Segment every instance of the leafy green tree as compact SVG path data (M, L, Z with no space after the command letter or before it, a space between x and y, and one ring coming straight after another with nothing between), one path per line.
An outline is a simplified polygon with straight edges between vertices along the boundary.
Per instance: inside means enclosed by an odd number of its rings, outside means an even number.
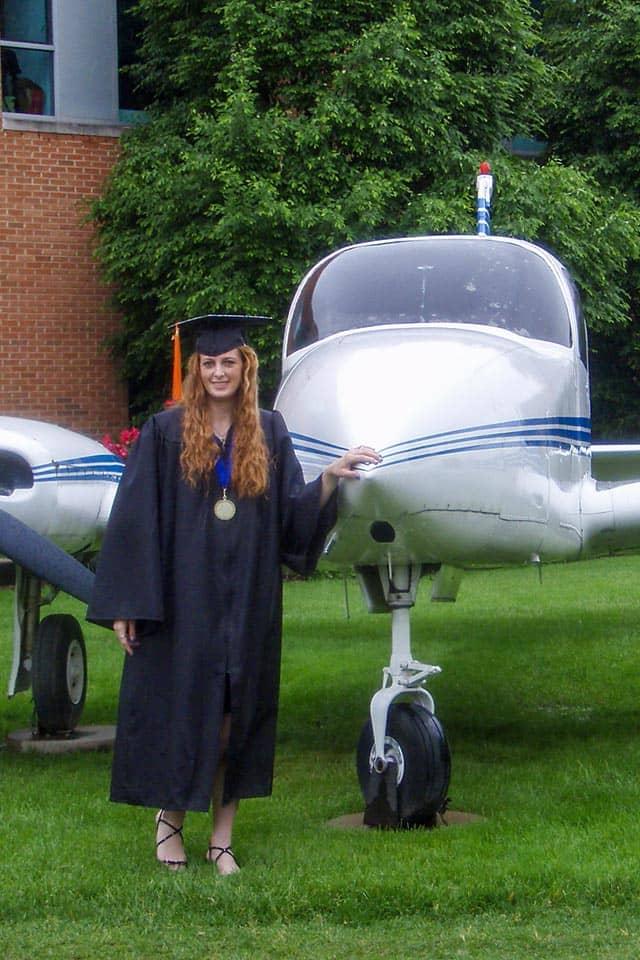
M169 346L166 328L171 322L202 312L243 311L273 314L275 324L257 337L269 389L276 383L282 319L298 280L315 260L335 247L355 241L406 234L473 231L474 181L478 160L489 158L498 176L495 230L548 243L569 263L582 287L591 326L604 329L627 318L626 264L638 254L638 213L632 205L608 195L588 174L556 162L540 167L509 156L499 145L517 132L536 133L553 77L538 53L540 38L527 0L456 0L449 2L406 0L227 0L139 0L136 9L146 23L139 80L155 97L149 123L123 137L123 155L95 212L100 228L100 256L108 278L114 283L126 323L118 346L134 388L133 412L142 412L165 396Z
M635 0L553 0L544 5L544 56L553 68L553 94L546 103L548 140L554 155L585 169L608 191L622 191L638 203L640 198L640 5ZM594 421L605 424L610 436L640 436L640 276L637 263L630 259L623 285L630 306L626 323L600 328L596 325L592 333ZM594 270L601 267L594 259Z
M640 4L635 0L556 0L546 5L544 17L545 57L554 66L555 108L549 112L548 135L556 153L573 162L581 159L599 180L630 192L640 199Z

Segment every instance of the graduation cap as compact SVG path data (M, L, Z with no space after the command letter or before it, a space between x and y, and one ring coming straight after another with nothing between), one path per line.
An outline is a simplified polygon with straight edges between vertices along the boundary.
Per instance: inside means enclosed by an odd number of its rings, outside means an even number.
M244 332L247 328L271 322L272 317L228 314L210 314L190 318L179 322L172 326L173 334L173 356L172 401L177 402L182 398L181 353L181 339L185 334L193 344L195 352L208 356L217 356L246 344Z
M197 353L209 356L217 356L228 351L245 344L244 331L248 328L270 322L272 318L264 316L236 315L228 314L211 314L191 318L180 322L176 325L181 337L186 334L194 340L194 348Z

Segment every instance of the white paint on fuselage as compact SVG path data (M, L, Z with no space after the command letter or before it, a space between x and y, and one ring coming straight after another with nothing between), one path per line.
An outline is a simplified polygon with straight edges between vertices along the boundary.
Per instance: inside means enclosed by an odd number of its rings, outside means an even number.
M0 507L70 553L97 549L106 525L124 464L101 444L89 438L52 424L22 418L0 416L0 453L6 451L22 458L33 471L33 485L27 488L18 488L9 493L0 494Z
M292 351L283 361L283 378L275 405L286 418L306 479L311 479L339 453L357 444L371 444L385 457L381 465L363 469L360 482L341 484L338 525L331 539L328 560L341 565L422 562L464 565L524 562L538 556L544 559L577 559L586 549L582 498L584 489L593 516L607 510L607 497L591 490L589 376L579 353L580 322L566 270L547 252L518 241L491 237L498 257L505 244L522 248L524 257L534 253L546 262L565 307L571 329L571 346L543 340L501 326L440 322L387 323L344 330ZM294 298L285 337L287 343L307 284L317 283L318 267L313 267ZM385 520L396 531L393 543L379 542L372 536L371 523ZM450 244L452 258L464 247L464 255L483 239L437 238L438 243ZM390 243L402 252L404 240L373 243L380 255ZM340 253L321 262L331 270Z
M342 485L339 529L329 559L337 563L379 563L390 553L397 560L456 563L519 562L545 547L550 554L580 549L579 536L560 525L555 515L555 493L569 486L578 512L576 480L586 467L585 451L590 438L572 349L483 327L429 324L354 330L315 344L284 379L276 402L286 419L308 480L339 451L363 442L377 448L385 458L381 465L364 471L360 482ZM378 544L369 533L373 520L387 520L397 533L393 544Z

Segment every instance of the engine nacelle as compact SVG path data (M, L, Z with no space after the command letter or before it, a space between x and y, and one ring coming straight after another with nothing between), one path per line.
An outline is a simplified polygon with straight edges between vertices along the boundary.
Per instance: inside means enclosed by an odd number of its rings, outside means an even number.
M3 416L0 420L0 507L68 552L74 554L95 551L100 543L124 466L121 460L96 441L52 424L20 418Z

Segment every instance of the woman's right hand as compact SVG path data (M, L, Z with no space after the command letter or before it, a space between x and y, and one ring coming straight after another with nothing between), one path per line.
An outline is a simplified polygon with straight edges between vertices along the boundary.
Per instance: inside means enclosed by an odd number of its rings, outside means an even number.
M120 644L128 655L133 655L135 646L138 646L138 642L136 639L136 627L135 620L116 620L113 624L113 629Z

